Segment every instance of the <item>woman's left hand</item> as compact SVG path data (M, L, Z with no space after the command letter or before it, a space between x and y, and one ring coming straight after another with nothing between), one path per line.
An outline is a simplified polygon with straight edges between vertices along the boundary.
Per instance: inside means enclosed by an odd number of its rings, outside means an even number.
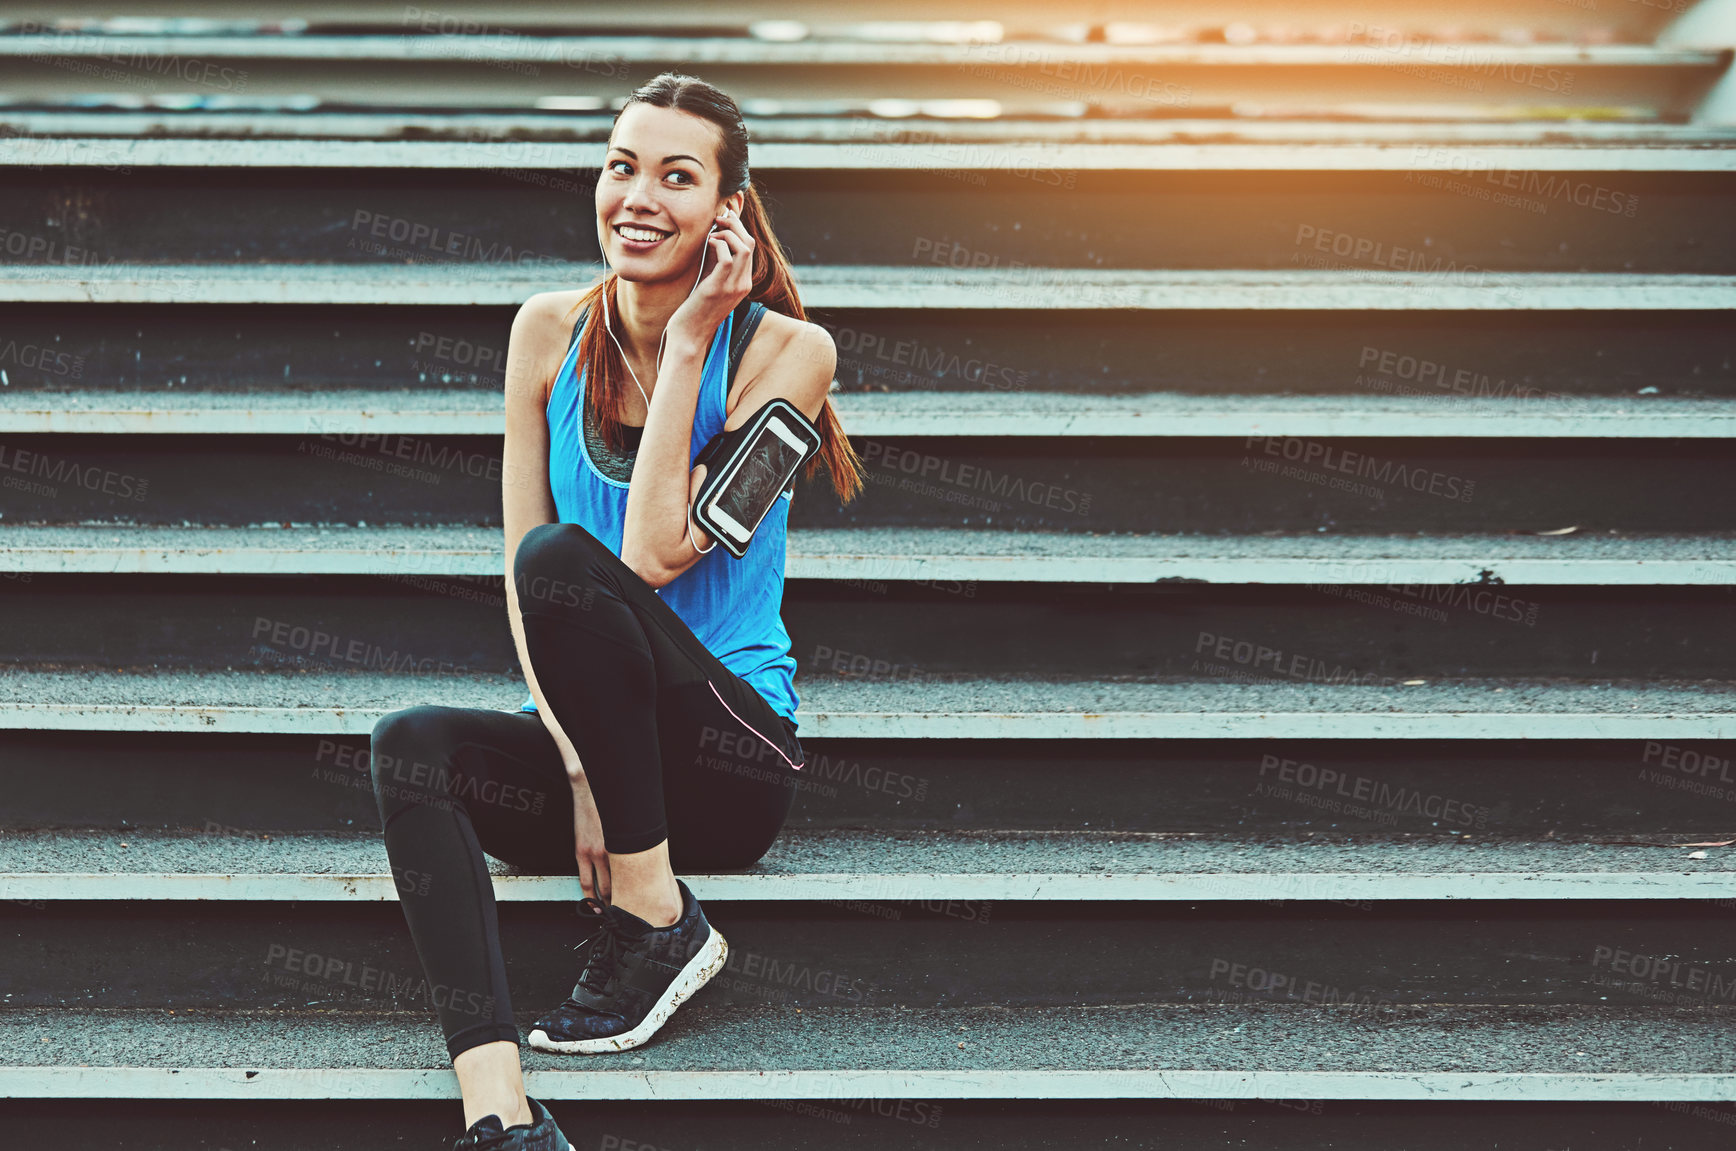
M752 287L755 242L732 209L719 223L717 229L708 235L702 259L709 266L693 290L673 314L666 328L671 342L684 338L692 347L701 348L708 346L718 326L748 295Z

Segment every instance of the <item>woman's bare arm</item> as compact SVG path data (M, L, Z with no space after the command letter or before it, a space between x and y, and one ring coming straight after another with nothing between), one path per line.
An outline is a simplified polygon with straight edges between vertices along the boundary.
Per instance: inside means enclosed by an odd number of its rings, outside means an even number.
M567 333L562 331L566 301L560 293L538 293L523 304L514 319L509 340L505 389L505 434L502 459L505 585L509 624L520 665L540 719L555 742L572 785L578 865L583 893L607 901L610 897L610 877L600 824L579 756L548 705L537 682L526 646L514 577L515 554L525 534L539 524L557 522L558 516L548 482L549 445L543 386L564 360Z
M562 347L559 336L558 307L551 293L532 296L516 313L509 340L505 386L505 434L502 460L505 584L509 622L521 668L540 715L557 744L570 773L580 769L577 754L547 706L534 675L525 644L514 577L515 552L527 531L536 526L558 520L547 478L549 443L543 396L545 380L558 369Z
M692 454L692 431L706 348L673 340L662 360L633 469L624 515L621 560L654 589L669 583L701 557L687 537L687 514L694 485L688 462ZM696 533L701 548L709 542Z

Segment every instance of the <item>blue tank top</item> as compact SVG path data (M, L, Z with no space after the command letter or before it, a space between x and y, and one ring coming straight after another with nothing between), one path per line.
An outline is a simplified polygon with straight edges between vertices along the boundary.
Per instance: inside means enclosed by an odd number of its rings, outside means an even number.
M754 687L777 713L794 721L799 699L792 682L796 664L781 616L790 492L780 495L757 528L745 555L738 560L718 544L674 580L655 590L724 666ZM556 377L546 409L549 432L549 483L560 522L580 524L618 556L621 550L628 486L601 474L586 451L581 418L585 401L585 371L575 372L580 341L574 340ZM704 361L690 439L690 463L725 425L728 382L728 350L734 323L733 313L719 325ZM519 710L537 711L532 697Z

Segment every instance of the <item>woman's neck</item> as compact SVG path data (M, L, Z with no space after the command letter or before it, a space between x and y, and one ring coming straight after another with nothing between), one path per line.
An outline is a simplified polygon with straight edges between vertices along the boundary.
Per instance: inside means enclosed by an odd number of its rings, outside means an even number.
M650 362L656 359L660 340L670 320L687 296L697 274L697 269L682 281L635 282L617 279L616 309L619 313L611 318L614 335L628 354Z

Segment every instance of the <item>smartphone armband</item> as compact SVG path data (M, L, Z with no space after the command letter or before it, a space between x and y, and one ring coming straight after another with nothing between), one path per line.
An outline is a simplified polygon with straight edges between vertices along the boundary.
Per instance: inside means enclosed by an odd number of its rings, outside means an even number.
M795 474L821 449L821 433L797 407L783 398L774 398L762 406L740 427L714 435L694 460L694 465L707 464L707 472L689 512L691 521L737 558L743 557L760 522L783 493L793 489Z

